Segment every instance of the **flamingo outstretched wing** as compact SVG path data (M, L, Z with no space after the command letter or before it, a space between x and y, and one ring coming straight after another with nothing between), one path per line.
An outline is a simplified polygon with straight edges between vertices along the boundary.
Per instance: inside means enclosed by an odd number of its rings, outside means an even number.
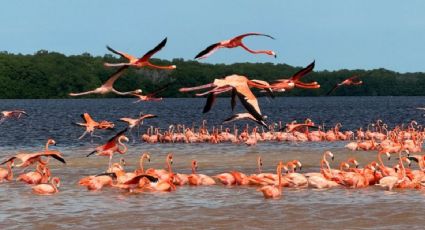
M107 49L113 53L114 53L124 58L129 60L133 60L137 59L137 58L133 56L123 52L115 50L109 46L107 44L107 47L106 45Z
M121 66L118 70L113 73L103 85L103 86L107 87L112 88L115 81L120 77L121 77L124 72L128 67L129 69L129 66L127 65L125 66Z
M159 51L165 46L167 42L167 38L164 39L155 47L149 51L141 58L136 62L144 62L149 60L153 55Z
M328 96L329 95L334 91L340 86L340 84L336 84L326 95Z
M220 43L216 43L209 46L205 49L199 53L195 56L195 59L201 59L206 58L212 54L217 50L220 48L221 43L219 42Z
M168 88L170 84L167 84L161 87L146 95L146 96L151 97L152 97L159 93L164 91Z
M232 39L232 40L236 39L234 40L240 40L244 38L244 37L251 36L265 36L270 38L274 40L275 40L275 38L269 35L261 33L257 33L253 32L252 33L248 33L237 36Z
M214 93L210 93L207 98L207 100L205 105L203 109L203 113L206 113L210 111L216 99L216 94Z
M245 108L255 119L260 120L258 121L263 120L259 106L258 101L254 95L249 89L248 86L244 87L238 86L240 87L236 87L237 94L241 102Z
M309 73L314 69L315 65L315 61L314 61L306 67L295 73L290 79L294 81L298 81L304 76Z

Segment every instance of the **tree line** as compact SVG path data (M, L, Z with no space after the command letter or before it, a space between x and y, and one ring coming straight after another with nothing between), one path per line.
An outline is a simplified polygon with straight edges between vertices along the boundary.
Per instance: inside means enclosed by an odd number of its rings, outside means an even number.
M70 98L67 93L86 91L99 87L113 73L115 69L103 67L103 62L121 62L125 61L108 54L103 56L93 56L87 53L67 56L60 53L41 50L32 55L14 54L6 52L0 52L0 98L4 99L51 98ZM276 79L287 78L303 67L295 67L285 64L261 63L208 64L190 60L177 59L169 60L152 59L153 63L167 65L171 64L177 65L177 69L170 71L166 70L140 69L130 68L115 84L115 88L121 91L127 91L141 88L145 94L168 84L168 89L160 95L164 97L191 97L194 95L179 93L178 88L195 86L212 82L216 78L220 78L233 74L239 74L254 79L265 80L271 82ZM348 70L344 69L335 71L314 71L302 79L304 82L317 81L321 85L321 89L295 89L288 92L278 93L277 96L323 96L337 83L351 76L356 75L363 81L363 85L350 87L340 87L331 95L340 96L425 96L425 73L420 72L414 73L400 73L384 69L364 70ZM103 96L94 95L89 97L116 97L111 94Z

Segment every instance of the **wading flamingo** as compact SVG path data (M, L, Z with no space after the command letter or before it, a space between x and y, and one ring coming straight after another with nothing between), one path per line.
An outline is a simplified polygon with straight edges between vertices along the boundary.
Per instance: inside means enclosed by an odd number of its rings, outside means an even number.
M144 159L147 159L149 163L150 161L150 154L148 152L144 152L141 156L139 162L139 169L136 169L134 173L137 175L141 174L145 174L144 165Z
M58 187L60 187L60 179L57 177L53 177L51 181L51 184L39 184L35 186L32 187L33 194L34 193L40 195L52 195L58 192Z
M274 199L280 197L282 192L282 171L283 163L284 162L280 161L276 169L276 173L278 177L278 185L268 185L264 186L259 189L258 190L262 192L265 199L274 198Z
M196 160L192 160L192 174L189 175L188 178L189 185L197 186L202 185L212 185L216 184L213 178L210 177L204 174L200 174L196 173L196 168L197 170L198 165Z
M258 50L258 51L250 49L243 44L242 39L248 36L265 36L274 39L272 36L266 34L258 33L247 33L238 36L231 39L222 41L211 45L209 46L198 54L196 55L195 59L201 59L206 58L212 54L216 51L221 48L234 48L239 46L246 50L247 51L254 54L265 54L270 55L276 57L277 56L275 52L270 50Z
M167 38L164 39L164 40L159 43L156 47L146 53L143 57L139 58L137 58L128 54L118 51L115 50L108 46L107 47L108 50L128 60L130 62L126 63L104 63L104 66L109 67L120 67L125 68L129 66L140 68L145 67L145 66L157 69L166 69L171 70L176 68L176 66L175 65L165 66L161 66L155 65L150 62L150 58L156 53L162 49L166 44L167 40Z
M12 160L7 163L7 169L1 168L0 169L0 183L4 181L4 180L11 181L13 178L13 173L12 168L14 167L14 163L13 160Z

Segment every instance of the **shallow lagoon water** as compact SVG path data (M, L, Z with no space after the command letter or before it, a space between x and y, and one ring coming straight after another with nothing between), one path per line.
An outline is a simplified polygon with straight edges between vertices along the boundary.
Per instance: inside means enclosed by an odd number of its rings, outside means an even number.
M205 118L210 126L217 124L231 113L228 100L221 98L210 114L201 115L204 99L166 99L161 103L132 104L132 99L64 100L0 100L1 110L20 108L27 110L31 117L16 121L11 120L0 125L0 159L21 150L38 150L43 148L46 138L51 137L56 139L58 144L55 148L62 151L67 161L66 167L55 162L52 166L52 174L61 178L60 194L52 196L37 196L32 194L29 186L16 182L0 184L0 229L51 229L64 228L75 229L77 225L90 229L100 228L109 229L120 227L139 229L146 228L207 229L211 228L284 229L291 228L314 229L397 229L409 227L423 230L425 205L425 190L398 190L388 192L374 186L366 189L352 189L338 188L326 190L284 188L281 200L265 200L255 187L228 187L220 185L205 187L179 187L174 193L159 193L131 194L115 189L106 188L98 192L90 192L76 184L80 177L105 171L108 159L100 157L85 157L94 147L112 135L115 131L101 131L96 133L104 136L104 140L95 139L93 144L88 137L80 141L75 140L83 131L70 123L80 120L79 113L89 112L97 119L115 120L123 116L136 115L141 111L157 114L159 118L146 124L167 128L172 123L198 124ZM126 170L135 169L141 151L151 151L151 161L146 167L160 168L165 166L164 159L168 152L175 153L173 168L177 172L190 173L190 160L197 159L199 163L198 172L210 175L235 169L248 173L256 173L256 158L259 154L264 158L264 171L274 171L277 160L299 159L303 164L303 172L318 171L320 156L324 150L331 150L335 155L334 167L350 156L355 156L362 165L376 159L376 152L351 152L343 148L345 142L321 143L260 143L255 147L227 144L212 145L208 144L148 144L137 142L130 145L129 151L125 156L127 162ZM295 118L311 117L318 123L333 124L341 121L344 128L353 129L379 118L392 125L414 119L423 124L422 112L414 108L423 106L424 97L333 97L329 98L280 98L273 101L261 100L262 110L269 117L269 121L289 121ZM397 159L393 159L386 164L393 165ZM126 126L120 123L117 131ZM21 170L15 168L15 174Z

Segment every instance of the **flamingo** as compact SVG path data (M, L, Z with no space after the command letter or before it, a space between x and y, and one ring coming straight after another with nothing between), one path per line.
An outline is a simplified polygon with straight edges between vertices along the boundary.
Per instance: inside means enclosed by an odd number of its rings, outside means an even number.
M174 175L171 165L173 164L173 155L172 153L168 153L166 157L166 162L167 170L161 169L154 169L152 168L148 169L145 173L150 175L154 175L158 177L161 180L166 181Z
M11 110L9 111L1 111L2 118L1 116L0 120L0 124L4 122L5 120L13 118L18 119L22 117L23 115L28 116L28 114L23 110Z
M88 190L92 191L96 191L101 189L105 186L112 186L113 184L113 178L116 178L116 175L113 173L111 173L107 175L100 175L85 177L79 180L78 184L84 186L86 186Z
M255 146L257 143L257 127L254 127L252 133L245 142L246 145L251 146Z
M143 164L144 163L144 159L147 159L150 163L150 154L148 152L144 152L140 158L139 163L139 169L135 170L135 174L144 174L145 172Z
M278 176L278 185L268 185L264 186L257 190L262 192L265 199L274 198L274 199L280 197L282 192L282 171L283 163L284 162L280 161L276 169L276 173Z
M91 94L101 94L101 95L109 93L114 93L118 95L125 95L138 94L142 92L142 90L141 89L137 89L132 91L124 92L117 91L113 86L116 80L122 76L122 75L128 67L129 66L122 66L115 72L110 76L108 80L99 87L93 90L77 93L71 93L68 95L73 96L79 96Z
M176 65L165 66L161 66L155 65L150 62L150 58L156 53L162 49L166 44L167 40L167 38L164 39L164 40L159 43L156 47L146 53L143 57L139 58L137 58L128 54L118 51L115 50L108 46L107 47L108 50L128 60L130 62L126 63L113 63L115 64L108 63L104 63L104 66L109 67L117 67L126 68L130 66L138 68L141 68L146 66L157 69L165 69L169 70L176 69Z
M80 116L84 119L85 123L78 122L74 123L75 125L82 126L86 128L85 132L78 138L79 140L82 139L88 132L91 136L92 137L97 137L102 138L99 136L94 135L95 128L106 129L112 129L114 126L115 125L111 122L106 121L96 122L88 113L84 113Z
M234 75L227 76L223 79L215 79L213 83L208 84L200 86L188 88L182 88L178 90L181 92L186 92L198 90L208 88L214 87L213 89L203 93L197 94L197 96L201 96L209 94L206 105L205 106L203 112L204 113L208 112L211 108L214 102L217 95L228 91L232 91L232 108L234 107L235 103L234 103L236 95L237 95L245 108L256 120L261 122L265 119L261 114L260 108L257 99L251 91L249 87L254 87L262 89L269 88L269 86L255 82L250 80L244 76L234 74Z
M306 67L300 70L294 74L288 79L280 79L276 80L270 84L271 87L275 87L271 90L276 91L281 91L281 92L290 90L296 88L294 87L309 89L315 89L320 88L320 85L316 82L304 83L306 82L301 82L300 79L309 73L313 70L315 65L315 61L314 61Z
M59 192L58 189L59 186L60 188L60 180L58 177L54 177L51 181L51 184L46 184L48 183L43 184L39 184L32 187L33 193L40 195L52 195Z
M238 120L242 120L245 119L253 121L265 127L268 127L264 120L258 120L253 116L249 113L237 113L239 114L235 114L230 117L226 119L222 122L223 124L231 122Z
M164 91L167 87L168 89L168 85L166 85L162 87L158 89L157 89L150 93L145 95L139 94L132 94L133 96L138 97L138 100L133 102L134 103L136 103L144 101L161 101L162 99L163 98L159 98L153 97L157 94Z
M156 116L158 115L150 114L143 114L141 113L138 118L129 118L127 117L121 118L118 120L124 122L128 123L129 132L131 133L131 130L135 127L139 127L140 124L143 124L144 119L149 119L158 117Z
M14 167L14 163L12 159L11 161L9 161L7 165L7 169L1 168L0 169L0 182L3 182L4 180L11 181L13 178L13 173L12 168Z
M20 164L16 164L13 166L18 167L23 167L25 168L35 163L36 162L44 163L41 159L42 156L48 157L52 157L57 160L63 163L64 164L66 164L66 162L62 157L58 151L47 151L47 152L27 153L19 153L14 156L11 157L1 163L0 162L0 166L8 162L16 161L17 159L21 161Z
M214 180L210 177L204 174L200 174L196 173L196 168L197 170L198 165L196 160L192 160L192 174L189 175L188 178L189 185L199 186L200 185L212 185L216 184Z
M128 149L126 145L121 142L124 141L128 142L129 141L127 137L123 134L128 130L124 129L113 137L106 143L103 145L96 147L95 150L88 154L86 157L88 157L94 154L101 156L109 156L109 159L108 172L111 168L111 166L113 155L116 151L120 154L125 154ZM123 149L118 148L122 145Z
M246 50L247 51L254 54L259 54L261 53L273 56L276 58L277 56L275 52L270 50L258 50L258 51L250 49L243 44L242 39L248 36L265 36L274 39L272 36L266 34L258 33L248 33L237 36L231 39L222 41L211 45L209 46L205 49L195 56L195 59L201 59L206 58L212 54L216 51L221 48L234 48L239 46Z
M360 80L358 80L358 76L353 76L349 78L348 78L341 82L335 85L326 95L330 95L333 91L342 86L361 85L363 82Z
M50 170L46 165L39 163L36 168L36 171L34 172L30 172L23 174L19 175L16 180L18 181L22 181L28 184L34 184L47 183L49 179L50 175Z

